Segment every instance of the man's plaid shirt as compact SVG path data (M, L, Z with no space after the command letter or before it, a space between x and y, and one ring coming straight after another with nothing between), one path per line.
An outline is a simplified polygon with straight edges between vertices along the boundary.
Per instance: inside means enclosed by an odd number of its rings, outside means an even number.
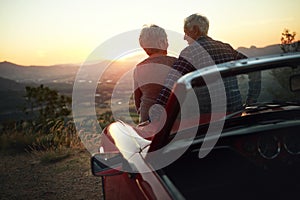
M182 76L197 69L200 69L204 67L211 66L231 61L236 60L247 58L246 56L240 53L235 50L228 44L217 41L209 37L205 36L206 37L200 37L198 40L187 47L181 52L179 57L172 67L173 69L168 75L165 82L164 86L157 99L157 104L164 106L166 105L171 92L171 90L176 81ZM227 112L233 112L242 109L242 101L236 77L231 77L225 78L223 80L225 86L227 101ZM249 87L247 99L246 103L252 103L256 101L260 93L261 85L260 78L260 74L256 74L252 73L254 74L249 74ZM199 103L202 112L209 112L210 108L210 104L207 104L207 98L209 98L209 94L203 90L200 95ZM150 114L150 116L154 116L158 114L154 109L154 113Z

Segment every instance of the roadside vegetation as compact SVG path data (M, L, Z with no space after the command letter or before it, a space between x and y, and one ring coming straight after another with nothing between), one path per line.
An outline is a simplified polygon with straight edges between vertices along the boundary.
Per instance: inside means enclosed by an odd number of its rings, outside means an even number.
M0 125L0 152L6 154L17 154L25 152L29 152L39 157L41 162L55 162L68 157L72 150L86 150L80 139L71 115L71 98L68 96L60 94L57 91L43 85L36 87L27 86L25 92L25 104L21 106L22 111L25 118L17 121L12 121L8 120ZM112 115L112 111L103 109L103 111L97 115L99 125L103 129L115 120ZM134 106L131 105L131 119L137 124L138 116L134 110ZM89 124L90 122L87 118L83 123ZM88 130L92 131L99 133L95 130ZM126 121L126 118L120 120ZM96 127L92 125L88 127Z
M13 155L28 152L40 159L40 163L54 163L71 156L71 149L84 149L79 137L77 136L75 127L71 117L70 118L71 108L71 98L60 94L56 91L42 85L38 87L26 87L26 91L25 95L26 99L26 103L22 108L25 118L18 121L7 121L2 124L0 138L0 149L2 154Z

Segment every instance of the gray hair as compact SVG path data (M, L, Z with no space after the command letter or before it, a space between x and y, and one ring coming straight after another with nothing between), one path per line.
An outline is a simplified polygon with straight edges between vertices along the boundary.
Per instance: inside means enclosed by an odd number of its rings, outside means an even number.
M191 30L193 26L197 26L203 35L207 35L209 27L209 23L208 19L204 16L200 14L196 13L195 13L184 19L184 27L189 30Z
M167 35L164 29L156 25L152 24L148 25L144 25L140 33L139 42L141 47L146 50L147 49L152 49L167 50L168 46L168 42Z

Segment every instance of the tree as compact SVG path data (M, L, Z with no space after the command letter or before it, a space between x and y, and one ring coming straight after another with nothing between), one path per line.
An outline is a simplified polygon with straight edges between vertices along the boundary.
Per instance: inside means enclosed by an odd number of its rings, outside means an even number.
M284 53L296 51L298 51L299 45L299 40L298 42L294 42L295 40L296 32L290 33L291 32L287 29L284 29L284 32L282 33L281 42L281 46L280 46Z
M71 111L70 106L71 108L71 98L67 96L59 94L56 90L53 90L48 87L44 87L42 84L38 87L32 87L28 86L24 89L26 89L25 99L26 97L26 104L23 110L30 120L32 122L35 124L38 124L44 127L46 125L58 119L62 119L70 115Z
M291 76L295 74L300 74L299 67L294 68L290 67L285 67L287 68L282 68L272 69L270 75L274 77L274 81L275 80L281 85L282 89L283 90L280 90L272 88L269 89L272 94L273 94L275 98L280 99L286 100L287 101L296 97L297 94L292 92L290 89L290 85L289 81ZM284 29L284 32L282 33L281 42L281 49L282 49L284 53L295 52L293 51L298 51L299 47L299 40L298 42L294 42L295 40L296 32L291 33L288 29Z

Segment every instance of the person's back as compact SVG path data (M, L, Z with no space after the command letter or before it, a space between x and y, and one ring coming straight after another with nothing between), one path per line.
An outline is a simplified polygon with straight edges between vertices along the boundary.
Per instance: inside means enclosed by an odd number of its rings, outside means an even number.
M190 51L189 57L192 56L189 58L185 57L184 59L191 60L193 65L195 69L199 69L213 65L215 65L235 60L243 59L247 57L240 53L236 51L228 44L218 41L214 40L207 36L202 36L193 44L186 48ZM231 77L229 78L224 78L223 81L227 99L227 112L233 112L242 109L242 100L239 89L238 84L236 77ZM198 97L200 108L201 113L211 113L211 106L210 102L212 98L218 99L218 93L209 93L208 88L205 87L196 89L196 93ZM207 52L204 52L208 55L207 60L203 54L203 50ZM188 56L186 53L185 56Z
M151 56L138 64L134 70L135 90L135 102L138 109L139 107L140 120L141 122L145 121L149 118L148 113L151 106L156 103L157 94L158 95L162 89L164 81L166 77L170 70L170 66L175 62L176 58L168 56L159 56L151 57Z
M167 56L167 49L168 45L167 36L164 30L156 25L151 25L143 28L140 34L139 42L141 46L149 56L149 57L138 64L134 70L134 97L135 105L140 117L140 122L143 122L149 119L149 109L152 105L156 103L156 99L159 93L162 89L163 84L166 77L169 72L170 68L176 60L176 57Z

